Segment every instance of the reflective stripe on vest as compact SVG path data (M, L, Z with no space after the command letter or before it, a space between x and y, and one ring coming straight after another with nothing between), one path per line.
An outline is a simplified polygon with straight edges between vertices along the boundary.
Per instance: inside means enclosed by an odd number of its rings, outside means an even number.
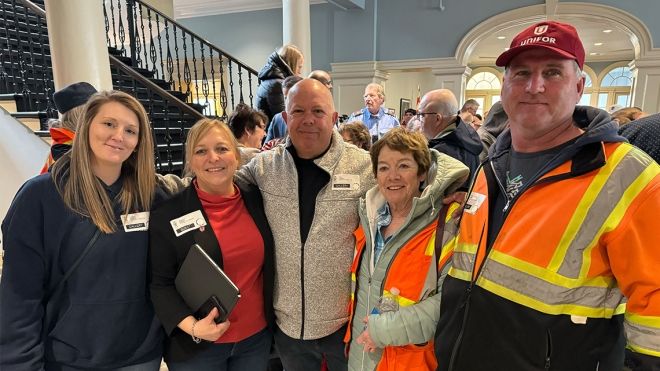
M430 267L435 268L436 264L431 264L434 253L435 234L437 225L437 220L430 224L401 246L389 266L383 285L383 293L388 293L393 286L399 289L400 293L397 299L401 307L413 305L420 300ZM354 233L356 240L355 252L351 270L351 295L349 303L349 322L344 341L348 343L351 338L351 328L354 315L359 264L366 244L365 232L360 225Z
M510 234L506 244L507 252L499 251L497 240L476 280L477 285L512 301L548 314L570 314L595 318L607 318L625 311L625 298L621 293L613 276L609 275L588 276L594 259L601 259L596 250L604 235L618 227L626 212L637 196L658 175L658 166L652 166L653 162L628 145L611 144L608 149L607 163L592 177L585 177L585 191L575 199L575 206L565 205L566 212L570 218L564 229L556 233L559 243L545 262L538 260L533 263L515 255L533 243L533 238L524 235L525 231L508 228L506 221L500 235ZM482 254L486 247L485 224L488 213L486 199L480 210L472 211L473 215L464 214L464 223L471 224L461 227L449 274L458 279L468 281L473 277L476 253ZM475 191L487 194L485 177L482 171L478 176ZM523 236L526 240L518 251L514 248L516 239L510 236ZM607 261L598 261L599 266L608 266ZM551 183L536 187L552 187ZM547 220L538 220L541 226ZM574 183L580 178L573 178Z
M629 313L626 313L625 317L626 321L624 323L625 331L628 342L628 346L635 352L660 357L660 337L657 336L657 329L660 328L660 317L654 317L650 318L646 316L640 316Z

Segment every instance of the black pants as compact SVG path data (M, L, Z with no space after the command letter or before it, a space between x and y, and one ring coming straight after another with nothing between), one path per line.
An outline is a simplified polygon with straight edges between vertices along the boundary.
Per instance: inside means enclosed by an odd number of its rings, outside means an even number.
M326 359L329 371L347 371L347 360L344 353L344 347L343 338L346 331L346 324L333 334L319 339L311 340L304 340L292 338L283 333L278 327L275 331L274 340L278 352L283 366L286 371L319 371L321 368L322 358Z

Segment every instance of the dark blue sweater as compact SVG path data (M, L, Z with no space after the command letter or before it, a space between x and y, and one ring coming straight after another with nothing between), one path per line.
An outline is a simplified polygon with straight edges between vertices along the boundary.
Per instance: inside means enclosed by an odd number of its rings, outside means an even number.
M111 234L101 234L94 246L68 280L62 293L47 303L54 309L50 323L43 323L46 304L44 299L81 253L96 230L90 219L76 214L66 207L49 174L45 174L27 181L16 195L2 225L5 254L0 290L0 367L3 371L16 370L63 370L71 367L87 369L115 368L148 361L161 356L162 352L163 331L155 315L148 296L147 274L148 231L125 233L117 211L118 231ZM112 200L121 189L121 179L105 189Z

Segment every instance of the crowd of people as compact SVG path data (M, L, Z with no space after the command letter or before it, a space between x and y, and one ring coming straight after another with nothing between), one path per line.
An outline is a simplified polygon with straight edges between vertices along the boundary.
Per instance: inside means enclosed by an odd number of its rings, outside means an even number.
M153 141L145 110L135 98L117 91L96 92L83 82L55 93L59 112L77 111L70 135L54 147L45 172L22 185L2 223L5 253L0 288L0 369L5 370L91 370L156 371L163 358L170 370L275 370L277 358L285 370L585 370L660 370L660 237L656 226L660 214L659 115L636 115L629 121L599 109L577 105L584 90L584 48L573 25L548 20L522 30L495 63L505 69L500 101L480 120L477 101L469 100L460 108L456 96L447 88L428 91L415 109L404 111L401 122L386 111L384 87L374 83L364 87L364 106L340 125L334 103L332 77L324 70L300 77L304 55L294 46L287 44L271 55L261 72L255 110L246 104L235 108L226 123L216 118L201 119L189 130L185 147L185 172L182 177L155 174ZM220 323L218 306L205 313L188 305L174 282L192 245L198 244L237 286L242 295L233 311Z

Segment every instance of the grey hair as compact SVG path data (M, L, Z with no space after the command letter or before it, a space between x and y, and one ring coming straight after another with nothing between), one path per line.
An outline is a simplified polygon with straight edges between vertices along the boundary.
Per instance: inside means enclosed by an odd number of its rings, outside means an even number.
M386 96L385 97L384 87L381 85L377 83L369 83L365 89L366 91L366 88L372 87L376 88L377 92L377 93L381 99L385 100Z

